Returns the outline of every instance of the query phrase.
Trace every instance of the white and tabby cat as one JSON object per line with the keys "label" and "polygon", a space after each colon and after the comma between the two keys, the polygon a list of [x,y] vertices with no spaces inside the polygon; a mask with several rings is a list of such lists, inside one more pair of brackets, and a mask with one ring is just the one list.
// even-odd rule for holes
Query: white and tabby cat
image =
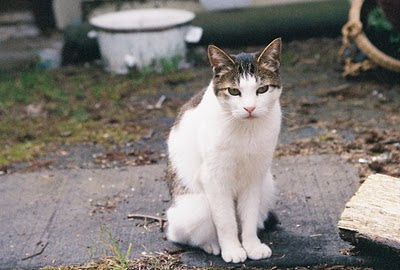
{"label": "white and tabby cat", "polygon": [[260,241],[257,235],[257,229],[262,229],[269,212],[274,204],[274,184],[270,169],[274,151],[277,143],[281,122],[281,110],[279,100],[282,89],[279,71],[281,48],[281,39],[275,39],[260,53],[242,53],[238,55],[229,55],[217,47],[209,45],[208,54],[214,75],[209,87],[199,93],[183,106],[170,133],[168,141],[169,156],[168,167],[168,183],[174,202],[167,212],[168,223],[167,236],[170,241],[200,247],[205,251],[217,255],[221,253],[225,262],[242,262],[248,258],[256,260],[271,257],[271,249]]}

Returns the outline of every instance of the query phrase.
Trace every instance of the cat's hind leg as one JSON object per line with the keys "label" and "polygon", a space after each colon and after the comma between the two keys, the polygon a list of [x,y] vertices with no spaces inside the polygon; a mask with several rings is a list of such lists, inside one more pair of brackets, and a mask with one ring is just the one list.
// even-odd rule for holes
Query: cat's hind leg
{"label": "cat's hind leg", "polygon": [[167,232],[167,237],[170,241],[201,248],[208,253],[216,255],[220,254],[220,248],[215,226],[211,216],[211,212],[207,198],[204,194],[186,194],[184,195],[178,195],[174,200],[174,202],[167,212],[168,225]]}
{"label": "cat's hind leg", "polygon": [[267,224],[273,227],[274,223],[278,223],[276,215],[271,211],[274,205],[276,200],[275,195],[275,187],[273,177],[270,169],[263,180],[261,190],[260,206],[259,211],[259,215],[257,225],[257,229],[264,229]]}

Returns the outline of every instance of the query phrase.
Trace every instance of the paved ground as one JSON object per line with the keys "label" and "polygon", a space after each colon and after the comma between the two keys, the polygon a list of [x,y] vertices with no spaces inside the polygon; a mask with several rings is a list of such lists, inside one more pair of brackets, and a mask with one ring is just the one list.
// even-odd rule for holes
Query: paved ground
{"label": "paved ground", "polygon": [[[130,241],[133,245],[136,255],[144,250],[143,244],[149,250],[162,249],[167,246],[158,228],[151,225],[149,231],[142,227],[143,222],[128,220],[127,215],[132,212],[147,214],[163,213],[168,204],[169,196],[166,186],[162,180],[164,173],[164,165],[115,170],[69,170],[53,172],[47,171],[29,174],[18,174],[1,177],[0,182],[0,209],[9,209],[0,213],[0,268],[8,268],[21,267],[29,268],[55,264],[81,264],[89,261],[89,254],[92,250],[95,256],[104,255],[103,251],[106,247],[99,240],[99,233],[102,223],[108,228],[116,239],[123,240],[120,245],[125,251]],[[47,244],[43,254],[28,260],[21,260],[41,250]],[[108,241],[108,236],[106,232],[103,237]]]}
{"label": "paved ground", "polygon": [[[163,215],[169,203],[169,196],[163,180],[165,165],[157,165],[120,169],[98,170],[75,170],[45,171],[27,174],[17,174],[0,176],[0,226],[0,268],[33,268],[47,265],[80,264],[88,262],[91,252],[95,258],[106,254],[106,248],[99,238],[102,224],[109,230],[124,250],[132,243],[135,257],[144,251],[157,251],[174,246],[166,241],[157,223],[146,224],[142,221],[128,219],[127,214],[132,213]],[[339,239],[336,225],[345,204],[359,186],[359,179],[357,169],[334,155],[322,155],[316,156],[283,158],[275,161],[274,170],[280,193],[276,211],[281,223],[276,231],[260,233],[263,241],[270,244],[273,250],[273,258],[263,261],[249,261],[245,263],[250,266],[263,265],[293,266],[319,264],[343,264],[350,265],[371,264],[371,259],[344,255],[340,253],[349,248],[348,244]],[[225,265],[219,257],[207,256],[201,252],[188,250],[182,257],[185,263],[196,266]],[[29,259],[24,259],[38,253],[43,250],[42,254]],[[103,237],[107,240],[109,235],[103,231]]]}

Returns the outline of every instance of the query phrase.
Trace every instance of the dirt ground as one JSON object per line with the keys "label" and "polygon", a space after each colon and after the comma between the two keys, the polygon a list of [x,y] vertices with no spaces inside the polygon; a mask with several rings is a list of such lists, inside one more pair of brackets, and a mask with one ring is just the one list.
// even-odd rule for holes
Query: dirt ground
{"label": "dirt ground", "polygon": [[[134,73],[126,77],[108,74],[95,64],[76,67],[64,67],[57,70],[36,72],[29,69],[15,74],[1,74],[5,80],[11,78],[17,83],[26,81],[28,72],[28,85],[45,81],[44,86],[61,88],[60,93],[68,97],[59,99],[46,93],[38,98],[11,102],[13,106],[0,105],[0,118],[3,134],[2,138],[3,150],[0,154],[0,174],[49,168],[103,168],[149,164],[164,160],[166,155],[165,139],[180,106],[195,93],[208,85],[211,78],[211,70],[207,61],[205,47],[191,48],[190,59],[197,62],[191,67],[181,71],[170,71],[156,75],[139,75]],[[393,75],[378,70],[353,79],[345,79],[341,77],[342,67],[337,55],[340,45],[340,39],[315,38],[303,41],[294,41],[284,44],[281,69],[284,85],[284,91],[281,99],[284,115],[281,142],[276,152],[276,157],[322,153],[335,153],[359,166],[361,179],[374,171],[400,177],[400,169],[397,165],[400,161],[400,85]],[[12,150],[21,148],[31,155],[13,155]],[[159,109],[155,106],[162,96],[166,98]],[[239,49],[247,51],[256,51],[262,47]],[[65,105],[67,109],[59,111],[60,107]],[[240,50],[230,50],[235,53]]]}

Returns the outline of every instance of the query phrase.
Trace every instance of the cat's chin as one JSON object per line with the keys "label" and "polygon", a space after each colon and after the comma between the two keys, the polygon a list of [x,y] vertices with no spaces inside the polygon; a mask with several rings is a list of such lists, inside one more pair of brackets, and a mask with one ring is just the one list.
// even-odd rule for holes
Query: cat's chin
{"label": "cat's chin", "polygon": [[238,120],[243,121],[247,121],[259,119],[261,117],[258,115],[250,115],[246,114],[248,115],[240,114],[233,114],[233,117]]}
{"label": "cat's chin", "polygon": [[259,118],[255,116],[238,116],[236,117],[235,117],[237,121],[242,122],[246,122],[253,121]]}

